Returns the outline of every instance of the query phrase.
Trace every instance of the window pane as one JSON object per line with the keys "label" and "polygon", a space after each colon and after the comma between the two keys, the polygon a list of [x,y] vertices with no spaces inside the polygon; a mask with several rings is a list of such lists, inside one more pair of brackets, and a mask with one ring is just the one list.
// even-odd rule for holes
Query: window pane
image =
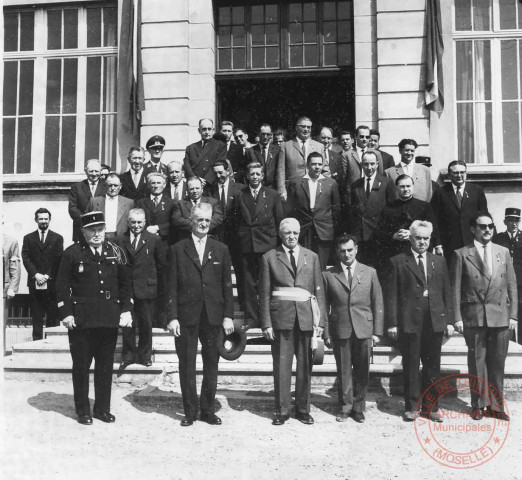
{"label": "window pane", "polygon": [[262,5],[260,6],[252,6],[251,11],[251,23],[254,24],[262,24],[264,20],[264,9]]}
{"label": "window pane", "polygon": [[236,7],[232,7],[232,24],[235,25],[244,25],[245,21],[245,10],[243,6],[240,6]]}
{"label": "window pane", "polygon": [[219,69],[231,69],[231,51],[228,49],[220,49],[219,51],[218,64]]}
{"label": "window pane", "polygon": [[352,42],[352,26],[351,22],[343,21],[345,22],[339,22],[338,25],[338,41],[341,43],[347,43]]}
{"label": "window pane", "polygon": [[337,64],[337,46],[333,44],[329,44],[331,45],[324,45],[324,57],[323,61],[325,66],[336,66]]}
{"label": "window pane", "polygon": [[520,128],[519,121],[520,117],[519,104],[518,102],[503,102],[502,107],[503,135],[504,145],[504,163],[520,163],[520,142],[519,138]]}
{"label": "window pane", "polygon": [[335,22],[324,22],[323,26],[323,30],[324,42],[329,43],[336,42],[337,40],[337,36],[336,32],[337,28],[337,23]]}
{"label": "window pane", "polygon": [[[482,163],[494,163],[493,146],[492,121],[492,103],[488,103],[483,106],[484,113],[480,110],[481,105],[476,106],[476,131],[481,135],[481,127],[483,120],[485,124],[484,130],[485,135],[479,139],[483,140],[480,144],[480,159]],[[482,118],[484,115],[484,120]]]}
{"label": "window pane", "polygon": [[460,31],[466,31],[471,30],[471,0],[460,0],[455,2],[455,30]]}
{"label": "window pane", "polygon": [[351,45],[347,44],[337,44],[338,54],[338,66],[349,66],[353,65],[353,57]]}
{"label": "window pane", "polygon": [[256,48],[252,48],[252,68],[263,68],[265,67],[264,60],[264,48],[258,47]]}
{"label": "window pane", "polygon": [[47,13],[48,35],[47,49],[51,50],[56,49],[61,49],[62,45],[61,41],[62,33],[62,10],[49,10]]}
{"label": "window pane", "polygon": [[235,26],[233,27],[232,28],[232,36],[233,46],[245,46],[245,28],[242,26]]}
{"label": "window pane", "polygon": [[303,5],[304,21],[315,21],[317,17],[316,7],[316,3],[304,3]]}
{"label": "window pane", "polygon": [[278,25],[268,25],[265,27],[266,43],[268,45],[278,45],[279,43],[279,30]]}
{"label": "window pane", "polygon": [[304,39],[305,43],[317,43],[317,30],[316,23],[305,23],[304,26]]}
{"label": "window pane", "polygon": [[76,107],[77,103],[77,68],[78,60],[75,58],[68,59],[64,59],[64,70],[63,93],[63,105],[62,109],[63,113],[76,113],[77,109]]}
{"label": "window pane", "polygon": [[245,69],[246,67],[246,56],[245,49],[241,48],[242,49],[234,49],[233,52],[233,68],[236,69]]}
{"label": "window pane", "polygon": [[502,99],[506,100],[509,99],[519,99],[517,80],[516,82],[518,68],[517,61],[517,40],[507,40],[501,42],[501,69],[502,73],[501,77],[502,87]]}
{"label": "window pane", "polygon": [[87,47],[97,47],[101,46],[101,8],[87,8]]}
{"label": "window pane", "polygon": [[301,46],[290,46],[290,66],[293,67],[299,67],[303,66],[303,47]]}
{"label": "window pane", "polygon": [[21,30],[22,34],[20,40],[20,51],[30,51],[34,50],[34,12],[25,12],[20,14],[21,20]]}
{"label": "window pane", "polygon": [[297,23],[293,23],[289,25],[290,41],[291,44],[300,44],[303,42],[302,37],[302,24]]}
{"label": "window pane", "polygon": [[32,124],[32,118],[23,117],[18,119],[18,128],[17,151],[17,158],[16,173],[30,173],[31,157]]}
{"label": "window pane", "polygon": [[61,60],[57,59],[50,59],[47,63],[47,85],[46,108],[46,114],[60,114],[61,88]]}
{"label": "window pane", "polygon": [[100,158],[99,146],[100,138],[100,115],[86,115],[85,140],[85,159],[94,158]]}
{"label": "window pane", "polygon": [[18,74],[18,62],[14,61],[9,62],[4,62],[4,74],[3,97],[3,116],[12,115],[16,115],[17,86]]}
{"label": "window pane", "polygon": [[34,60],[20,61],[20,77],[19,100],[19,115],[32,115],[33,111],[33,96],[34,74]]}
{"label": "window pane", "polygon": [[473,31],[483,31],[491,29],[490,24],[490,0],[474,0],[473,13]]}
{"label": "window pane", "polygon": [[4,14],[4,51],[9,52],[18,50],[18,14]]}
{"label": "window pane", "polygon": [[230,11],[230,7],[220,7],[219,10],[219,14],[218,21],[220,25],[230,25],[231,20]]}
{"label": "window pane", "polygon": [[474,146],[474,129],[473,108],[472,104],[466,103],[462,104],[457,104],[457,125],[459,125],[458,132],[458,158],[468,163],[475,163]]}
{"label": "window pane", "polygon": [[61,165],[60,172],[75,172],[75,152],[76,130],[76,116],[64,116],[62,119],[61,153]]}
{"label": "window pane", "polygon": [[279,47],[267,47],[266,50],[266,67],[269,68],[275,68],[279,67]]}
{"label": "window pane", "polygon": [[87,59],[87,80],[86,84],[87,88],[86,97],[86,112],[100,112],[101,84],[101,57],[92,57]]}
{"label": "window pane", "polygon": [[278,23],[278,6],[276,5],[266,5],[265,8],[265,23]]}
{"label": "window pane", "polygon": [[103,39],[104,37],[103,44],[105,46],[112,47],[117,46],[117,9],[110,7],[105,7],[103,10],[103,22],[104,28]]}
{"label": "window pane", "polygon": [[475,64],[475,94],[474,98],[477,100],[487,100],[491,99],[491,62],[490,41],[477,41],[475,44],[474,54]]}
{"label": "window pane", "polygon": [[338,19],[341,20],[346,20],[351,18],[351,2],[347,1],[342,1],[338,2]]}
{"label": "window pane", "polygon": [[15,140],[15,131],[16,121],[14,118],[4,119],[3,122],[3,174],[10,174],[14,173],[14,162]]}
{"label": "window pane", "polygon": [[230,27],[220,27],[218,33],[218,46],[221,47],[229,47],[231,44],[230,35],[231,31]]}
{"label": "window pane", "polygon": [[336,18],[336,6],[335,2],[324,2],[323,5],[323,19],[326,20],[335,20]]}
{"label": "window pane", "polygon": [[289,21],[292,22],[301,22],[302,20],[302,5],[299,3],[291,3],[289,6]]}
{"label": "window pane", "polygon": [[101,158],[103,163],[111,165],[114,163],[113,160],[116,154],[116,137],[115,133],[116,125],[116,115],[102,115],[101,136],[102,137],[101,144],[101,153],[99,158]]}
{"label": "window pane", "polygon": [[456,43],[456,75],[457,87],[456,91],[457,95],[457,100],[473,100],[473,83],[472,52],[472,41],[460,41]]}
{"label": "window pane", "polygon": [[78,48],[78,9],[64,9],[64,48]]}
{"label": "window pane", "polygon": [[103,77],[104,81],[103,86],[103,93],[102,112],[116,112],[116,87],[117,83],[116,79],[117,73],[117,57],[112,56],[110,57],[103,57],[103,69],[104,73]]}
{"label": "window pane", "polygon": [[251,27],[251,38],[252,44],[253,46],[258,45],[264,45],[265,42],[264,37],[264,26],[262,25],[254,25],[252,26]]}
{"label": "window pane", "polygon": [[305,66],[318,66],[319,63],[318,58],[318,50],[317,45],[309,45],[305,46]]}
{"label": "window pane", "polygon": [[46,173],[53,173],[58,172],[59,156],[59,126],[60,118],[55,116],[46,118],[45,135],[44,171]]}
{"label": "window pane", "polygon": [[499,17],[500,29],[516,29],[516,5],[515,0],[499,0],[499,11],[500,15]]}

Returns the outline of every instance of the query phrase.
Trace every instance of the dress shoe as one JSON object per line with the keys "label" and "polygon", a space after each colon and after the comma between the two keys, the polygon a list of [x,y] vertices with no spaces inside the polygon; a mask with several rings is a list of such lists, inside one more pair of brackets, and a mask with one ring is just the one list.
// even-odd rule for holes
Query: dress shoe
{"label": "dress shoe", "polygon": [[405,411],[403,417],[404,421],[409,422],[414,422],[419,415],[419,412],[417,411]]}
{"label": "dress shoe", "polygon": [[83,425],[91,425],[94,423],[90,414],[78,414],[78,423],[82,424]]}
{"label": "dress shoe", "polygon": [[483,410],[480,408],[472,408],[470,413],[470,417],[474,420],[480,420],[483,418],[484,414]]}
{"label": "dress shoe", "polygon": [[122,370],[123,370],[134,363],[136,362],[132,361],[122,361],[120,364],[119,369]]}
{"label": "dress shoe", "polygon": [[289,419],[289,416],[287,415],[276,415],[272,422],[272,425],[277,425],[275,426],[282,425]]}
{"label": "dress shoe", "polygon": [[213,413],[209,413],[207,414],[201,415],[201,421],[203,421],[211,425],[221,425],[223,420]]}
{"label": "dress shoe", "polygon": [[438,411],[431,411],[428,416],[431,421],[438,423],[442,423],[443,421],[443,419],[441,415]]}
{"label": "dress shoe", "polygon": [[113,415],[109,412],[100,413],[96,412],[93,412],[93,417],[106,423],[114,423],[115,421],[115,416]]}
{"label": "dress shoe", "polygon": [[312,416],[308,413],[299,413],[296,415],[296,419],[305,424],[310,425],[314,424],[314,420]]}
{"label": "dress shoe", "polygon": [[142,365],[146,367],[150,367],[152,366],[152,362],[151,360],[147,360],[147,361],[142,362]]}
{"label": "dress shoe", "polygon": [[183,420],[179,424],[183,427],[185,427],[193,425],[194,421],[196,421],[196,419],[192,417],[189,417],[185,416]]}
{"label": "dress shoe", "polygon": [[497,419],[500,420],[506,421],[510,421],[510,417],[507,413],[493,410],[489,405],[487,408],[486,406],[486,411],[484,412],[484,416]]}
{"label": "dress shoe", "polygon": [[339,422],[346,422],[350,416],[350,413],[346,412],[339,412],[336,418],[336,421]]}
{"label": "dress shoe", "polygon": [[354,411],[353,410],[351,415],[354,420],[358,423],[364,423],[365,421],[365,417],[363,412]]}

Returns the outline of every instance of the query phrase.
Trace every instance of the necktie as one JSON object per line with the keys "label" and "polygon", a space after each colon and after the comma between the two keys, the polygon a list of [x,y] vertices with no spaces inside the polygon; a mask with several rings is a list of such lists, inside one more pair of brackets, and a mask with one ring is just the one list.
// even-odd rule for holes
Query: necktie
{"label": "necktie", "polygon": [[41,231],[41,243],[44,244],[45,239],[45,235],[44,231]]}
{"label": "necktie", "polygon": [[96,189],[96,183],[91,183],[91,193],[93,197],[94,197],[94,196]]}
{"label": "necktie", "polygon": [[302,143],[302,149],[303,155],[306,161],[307,156],[306,158],[306,143],[304,140]]}
{"label": "necktie", "polygon": [[424,281],[426,281],[426,274],[422,255],[419,254],[418,257],[418,264],[419,268],[421,271]]}
{"label": "necktie", "polygon": [[256,203],[257,201],[258,191],[256,190],[254,190],[253,193],[254,202]]}
{"label": "necktie", "polygon": [[460,187],[457,187],[456,190],[456,195],[459,208],[461,207],[462,201],[462,195],[460,189]]}
{"label": "necktie", "polygon": [[179,200],[178,195],[178,187],[176,184],[174,187],[173,199],[178,200]]}
{"label": "necktie", "polygon": [[136,188],[138,187],[139,182],[138,173],[133,173],[133,182]]}
{"label": "necktie", "polygon": [[483,260],[484,258],[485,271],[488,276],[491,276],[491,271],[489,258],[490,254],[489,255],[489,250],[486,245],[483,246],[484,250],[484,255]]}
{"label": "necktie", "polygon": [[155,195],[153,202],[154,200],[155,208],[157,208],[159,202],[159,198],[156,196]]}
{"label": "necktie", "polygon": [[289,251],[290,256],[290,260],[291,264],[294,274],[296,274],[297,268],[297,267],[294,255],[293,256],[294,251],[295,250],[291,249]]}
{"label": "necktie", "polygon": [[136,251],[137,243],[138,236],[134,236],[133,242],[132,243],[132,247],[133,251]]}
{"label": "necktie", "polygon": [[226,217],[226,204],[225,185],[222,185],[221,188],[221,196],[220,196],[222,212],[223,212],[223,216]]}
{"label": "necktie", "polygon": [[371,190],[370,185],[371,178],[369,177],[367,177],[366,190],[366,198],[369,198]]}
{"label": "necktie", "polygon": [[328,150],[325,146],[323,154],[325,163],[326,165],[328,162]]}
{"label": "necktie", "polygon": [[347,269],[347,278],[348,284],[351,290],[351,288],[353,278],[352,274],[351,269],[349,266]]}
{"label": "necktie", "polygon": [[99,263],[100,261],[100,257],[101,257],[100,255],[99,248],[95,248],[95,252],[94,257],[96,262]]}
{"label": "necktie", "polygon": [[262,152],[263,160],[266,164],[266,149],[267,151],[266,147],[262,147]]}

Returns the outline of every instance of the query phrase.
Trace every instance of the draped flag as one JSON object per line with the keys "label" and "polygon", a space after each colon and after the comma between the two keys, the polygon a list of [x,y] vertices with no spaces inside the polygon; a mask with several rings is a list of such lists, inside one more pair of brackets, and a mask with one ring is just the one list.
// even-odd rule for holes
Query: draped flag
{"label": "draped flag", "polygon": [[439,0],[426,0],[426,42],[425,46],[426,60],[426,73],[425,100],[426,108],[433,110],[434,112],[441,113],[444,107],[443,88],[442,56],[444,48],[442,33],[440,2]]}
{"label": "draped flag", "polygon": [[140,135],[141,113],[145,108],[143,85],[143,77],[141,57],[141,37],[140,33],[141,21],[141,0],[122,0],[121,23],[118,63],[117,122],[117,135],[121,160],[125,163],[129,147],[140,144]]}

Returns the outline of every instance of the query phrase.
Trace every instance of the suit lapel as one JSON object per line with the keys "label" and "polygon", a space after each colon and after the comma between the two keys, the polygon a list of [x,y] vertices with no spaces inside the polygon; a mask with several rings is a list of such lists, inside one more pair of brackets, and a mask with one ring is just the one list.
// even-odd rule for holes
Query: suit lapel
{"label": "suit lapel", "polygon": [[185,251],[186,255],[190,258],[197,267],[200,271],[202,267],[202,266],[200,262],[198,254],[191,236],[189,238],[185,247]]}
{"label": "suit lapel", "polygon": [[475,267],[483,276],[489,280],[490,279],[488,275],[487,275],[485,271],[485,267],[483,261],[482,261],[477,249],[475,246],[468,248],[468,253],[467,251],[466,257],[471,264],[475,266]]}
{"label": "suit lapel", "polygon": [[300,155],[300,156],[304,158],[304,154],[302,150],[301,146],[297,140],[294,140],[293,143],[294,148],[295,148]]}
{"label": "suit lapel", "polygon": [[364,271],[359,262],[357,262],[355,266],[354,273],[353,275],[351,288],[352,292],[356,289],[356,288],[361,282],[363,275]]}
{"label": "suit lapel", "polygon": [[351,290],[351,286],[348,283],[348,281],[344,273],[344,271],[341,265],[339,264],[332,269],[332,273],[337,280],[348,290]]}
{"label": "suit lapel", "polygon": [[424,286],[426,284],[426,280],[422,275],[418,265],[415,259],[411,253],[408,253],[405,262],[406,266],[412,271],[419,281],[421,281]]}
{"label": "suit lapel", "polygon": [[210,246],[209,238],[207,236],[207,240],[205,246],[205,251],[204,251],[202,267],[203,268],[211,261],[212,261],[213,252]]}
{"label": "suit lapel", "polygon": [[288,258],[283,248],[279,247],[277,252],[277,256],[278,260],[282,262],[287,268],[291,273],[293,276],[294,274],[292,267]]}
{"label": "suit lapel", "polygon": [[247,207],[248,210],[251,214],[252,219],[253,219],[255,211],[255,204],[249,187],[247,186],[243,191],[243,198],[244,202]]}
{"label": "suit lapel", "polygon": [[[265,204],[265,187],[261,186],[259,190],[254,210],[254,217],[257,217],[261,209]],[[251,194],[252,201],[253,203],[253,198]]]}
{"label": "suit lapel", "polygon": [[307,179],[303,178],[301,181],[301,185],[304,191],[308,201],[307,202],[307,206],[311,205],[310,204],[310,194],[309,183]]}
{"label": "suit lapel", "polygon": [[296,277],[298,276],[300,272],[302,268],[302,267],[308,263],[307,255],[304,251],[302,247],[299,250],[299,256],[297,260]]}

